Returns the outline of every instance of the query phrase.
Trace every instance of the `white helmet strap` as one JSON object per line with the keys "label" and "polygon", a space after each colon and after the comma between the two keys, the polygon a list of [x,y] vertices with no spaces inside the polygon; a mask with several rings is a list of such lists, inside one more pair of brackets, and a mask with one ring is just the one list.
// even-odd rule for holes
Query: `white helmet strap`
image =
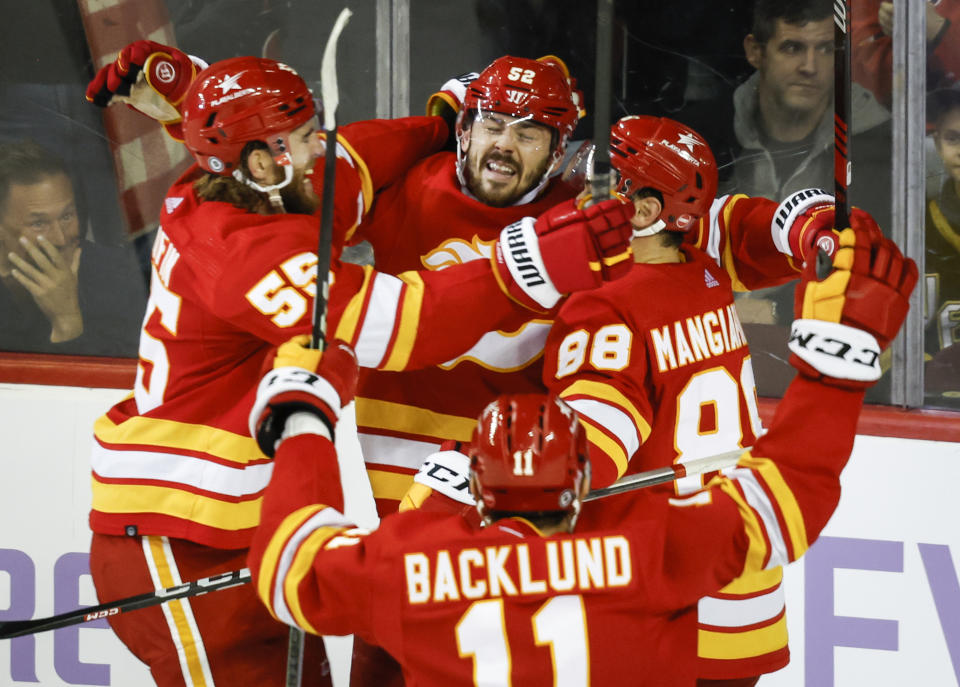
{"label": "white helmet strap", "polygon": [[666,225],[664,221],[659,218],[656,222],[643,229],[638,229],[634,228],[631,235],[635,238],[639,238],[654,235],[665,229]]}
{"label": "white helmet strap", "polygon": [[257,191],[267,194],[272,205],[277,209],[281,211],[285,211],[279,190],[289,185],[293,179],[294,173],[292,164],[280,165],[284,173],[284,179],[276,184],[270,185],[262,185],[247,176],[239,169],[234,170],[233,175],[237,180],[247,185]]}

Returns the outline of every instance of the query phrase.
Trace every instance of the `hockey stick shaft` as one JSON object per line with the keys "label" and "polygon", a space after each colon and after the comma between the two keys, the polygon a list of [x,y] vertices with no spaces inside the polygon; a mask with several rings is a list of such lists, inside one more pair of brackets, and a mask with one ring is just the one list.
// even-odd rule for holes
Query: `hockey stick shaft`
{"label": "hockey stick shaft", "polygon": [[325,346],[327,304],[329,299],[329,273],[331,261],[335,196],[335,181],[337,138],[336,110],[339,102],[336,69],[336,51],[339,35],[353,13],[345,7],[336,20],[324,50],[321,67],[321,92],[324,111],[323,129],[326,135],[326,148],[324,160],[324,182],[321,200],[321,217],[317,253],[317,277],[313,316],[312,347],[323,350]]}
{"label": "hockey stick shaft", "polygon": [[584,501],[589,501],[674,481],[685,477],[698,475],[721,470],[731,467],[736,464],[741,455],[749,449],[741,448],[732,451],[644,472],[622,478],[610,486],[592,490],[585,496]]}
{"label": "hockey stick shaft", "polygon": [[[336,52],[339,36],[352,14],[346,6],[340,13],[332,28],[324,50],[321,66],[321,93],[324,110],[323,128],[325,132],[324,179],[321,201],[321,217],[317,253],[317,277],[314,304],[311,347],[323,351],[326,346],[326,314],[329,297],[329,276],[332,252],[337,148],[337,133],[336,112],[339,102],[336,65]],[[289,632],[286,677],[286,687],[301,687],[305,635],[302,629],[291,626]]]}
{"label": "hockey stick shaft", "polygon": [[851,17],[850,0],[834,0],[834,37],[835,41],[834,58],[835,147],[834,154],[835,198],[835,227],[842,228],[849,226],[850,205],[848,196],[851,173],[849,134],[851,123],[851,52],[850,39]]}
{"label": "hockey stick shaft", "polygon": [[589,180],[591,204],[610,198],[611,174],[609,144],[611,123],[610,114],[612,72],[612,42],[614,11],[614,0],[597,0],[596,58],[595,75],[594,120],[594,151]]}
{"label": "hockey stick shaft", "polygon": [[60,628],[106,618],[125,612],[153,606],[174,600],[196,596],[245,584],[251,580],[250,570],[245,568],[240,570],[223,573],[166,588],[90,607],[86,607],[44,618],[0,622],[0,639],[7,639]]}

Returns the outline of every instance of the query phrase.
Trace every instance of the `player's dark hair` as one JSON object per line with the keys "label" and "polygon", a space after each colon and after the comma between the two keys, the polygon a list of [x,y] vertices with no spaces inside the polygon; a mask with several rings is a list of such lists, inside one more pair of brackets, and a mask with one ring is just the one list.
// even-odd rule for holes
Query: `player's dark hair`
{"label": "player's dark hair", "polygon": [[[239,209],[259,214],[270,214],[271,208],[268,196],[233,178],[210,173],[206,173],[194,183],[194,189],[200,199],[206,201],[215,201],[228,203]],[[259,141],[251,141],[245,145],[241,153],[241,169],[246,169],[248,159],[254,150],[263,149],[269,149],[266,143]]]}
{"label": "player's dark hair", "polygon": [[0,212],[4,209],[8,198],[10,187],[15,184],[27,185],[36,184],[48,177],[62,174],[72,181],[64,160],[29,138],[18,142],[8,143],[0,143]]}
{"label": "player's dark hair", "polygon": [[488,510],[484,513],[494,522],[504,519],[511,518],[521,518],[529,521],[537,527],[541,529],[559,526],[570,514],[569,511],[541,511],[519,512],[495,510]]}
{"label": "player's dark hair", "polygon": [[928,94],[926,111],[928,124],[932,125],[934,129],[939,129],[943,119],[953,110],[960,108],[960,89],[946,88],[932,91]]}
{"label": "player's dark hair", "polygon": [[765,44],[774,34],[777,20],[781,20],[787,24],[798,25],[802,26],[812,21],[819,21],[833,16],[833,0],[755,0],[753,10],[752,34],[758,43]]}

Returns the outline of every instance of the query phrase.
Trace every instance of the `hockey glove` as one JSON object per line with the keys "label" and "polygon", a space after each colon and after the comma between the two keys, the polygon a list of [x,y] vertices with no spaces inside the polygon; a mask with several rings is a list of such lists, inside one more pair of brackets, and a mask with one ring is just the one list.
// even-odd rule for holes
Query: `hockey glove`
{"label": "hockey glove", "polygon": [[822,281],[817,280],[815,260],[808,261],[796,290],[795,317],[788,345],[791,351],[791,363],[804,375],[836,386],[863,390],[881,377],[879,358],[900,329],[909,308],[908,299],[918,279],[917,267],[911,259],[904,257],[893,242],[881,236],[876,224],[864,214],[851,216],[852,227],[840,232],[832,272]]}
{"label": "hockey glove", "polygon": [[[249,419],[249,429],[264,454],[273,458],[276,447],[282,439],[302,433],[316,433],[334,440],[334,429],[342,408],[352,400],[356,390],[358,371],[356,356],[350,347],[340,341],[334,341],[323,351],[307,348],[309,337],[303,335],[295,337],[278,348],[273,368],[261,380]],[[304,417],[299,413],[306,413],[313,417]]]}
{"label": "hockey glove", "polygon": [[399,506],[400,511],[415,509],[450,512],[461,512],[464,506],[475,507],[475,502],[470,491],[469,484],[470,462],[461,443],[448,440],[441,445],[440,450],[428,456],[414,477],[414,482],[404,495]]}
{"label": "hockey glove", "polygon": [[592,289],[628,273],[633,263],[630,245],[632,230],[630,220],[635,213],[633,205],[615,198],[582,209],[578,208],[574,199],[555,206],[537,218],[526,217],[503,229],[491,259],[502,288],[511,298],[525,307],[542,312],[555,306],[563,295],[576,291]]}
{"label": "hockey glove", "polygon": [[182,141],[180,106],[190,84],[199,72],[206,67],[206,63],[175,48],[146,40],[139,40],[128,45],[120,51],[115,61],[100,69],[85,91],[87,100],[100,107],[105,107],[113,102],[122,102],[161,123],[170,135]]}
{"label": "hockey glove", "polygon": [[431,116],[438,116],[444,119],[448,127],[448,137],[443,149],[456,150],[456,122],[458,115],[462,109],[466,93],[470,85],[480,75],[475,72],[470,72],[450,79],[443,84],[440,91],[434,93],[428,98],[426,106],[426,115]]}

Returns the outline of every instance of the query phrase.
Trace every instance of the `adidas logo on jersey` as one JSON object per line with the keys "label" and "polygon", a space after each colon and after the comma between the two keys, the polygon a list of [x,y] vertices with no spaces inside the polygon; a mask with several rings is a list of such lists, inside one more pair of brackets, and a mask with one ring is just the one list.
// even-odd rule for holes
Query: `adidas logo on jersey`
{"label": "adidas logo on jersey", "polygon": [[704,278],[705,284],[707,288],[712,288],[716,287],[720,285],[718,280],[706,269],[704,271]]}
{"label": "adidas logo on jersey", "polygon": [[167,214],[171,214],[174,210],[182,204],[184,198],[180,197],[167,197],[164,202],[165,210]]}

